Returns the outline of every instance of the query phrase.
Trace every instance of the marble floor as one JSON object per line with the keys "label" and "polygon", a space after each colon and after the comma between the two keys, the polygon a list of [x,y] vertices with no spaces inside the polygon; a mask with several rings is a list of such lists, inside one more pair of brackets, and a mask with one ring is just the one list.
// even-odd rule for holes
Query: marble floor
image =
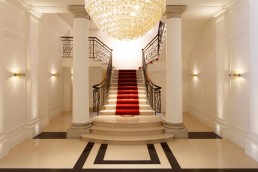
{"label": "marble floor", "polygon": [[139,171],[162,172],[168,171],[175,172],[179,171],[188,172],[196,172],[200,171],[207,172],[217,172],[240,171],[238,172],[258,171],[258,163],[245,154],[244,150],[229,140],[221,138],[211,131],[213,130],[195,118],[187,114],[184,115],[185,124],[189,131],[189,139],[175,139],[170,142],[158,144],[136,145],[112,145],[88,143],[78,139],[65,139],[66,131],[70,124],[71,120],[71,112],[66,112],[52,119],[49,124],[42,133],[33,139],[29,139],[23,142],[11,150],[8,155],[0,160],[0,171],[21,172],[19,171],[34,172],[40,171],[48,172],[75,171],[104,172],[108,171],[135,172]]}

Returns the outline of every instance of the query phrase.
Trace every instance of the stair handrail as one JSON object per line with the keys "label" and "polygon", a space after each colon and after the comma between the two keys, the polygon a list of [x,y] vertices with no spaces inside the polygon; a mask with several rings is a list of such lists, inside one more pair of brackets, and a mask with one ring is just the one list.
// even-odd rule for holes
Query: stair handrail
{"label": "stair handrail", "polygon": [[142,51],[143,51],[144,57],[147,64],[150,63],[154,62],[155,60],[159,59],[159,56],[162,52],[162,50],[164,43],[166,32],[166,24],[160,21],[159,26],[158,32],[156,36],[144,47]]}
{"label": "stair handrail", "polygon": [[[110,63],[109,62],[109,60],[112,56],[112,49],[107,46],[106,44],[101,41],[96,37],[88,37],[89,45],[88,49],[89,51],[89,58],[92,58],[93,60],[100,61],[106,64]],[[72,58],[73,56],[73,37],[71,36],[63,36],[61,37],[62,45],[62,57],[67,57]]]}
{"label": "stair handrail", "polygon": [[142,50],[142,67],[144,79],[144,83],[147,95],[148,100],[150,105],[155,112],[155,114],[157,113],[161,113],[161,87],[153,83],[148,76],[147,65],[157,59],[161,53],[161,47],[164,41],[165,35],[165,23],[164,23],[160,21],[159,25],[159,29],[157,34]]}
{"label": "stair handrail", "polygon": [[107,67],[107,71],[105,76],[101,83],[97,84],[93,86],[93,112],[97,112],[99,115],[100,110],[102,109],[106,102],[108,98],[109,91],[111,82],[112,66],[112,55],[109,59],[108,65]]}
{"label": "stair handrail", "polygon": [[89,37],[89,58],[93,58],[93,60],[101,61],[107,64],[109,64],[109,59],[112,58],[112,49],[107,46],[106,44],[101,41],[96,37]]}

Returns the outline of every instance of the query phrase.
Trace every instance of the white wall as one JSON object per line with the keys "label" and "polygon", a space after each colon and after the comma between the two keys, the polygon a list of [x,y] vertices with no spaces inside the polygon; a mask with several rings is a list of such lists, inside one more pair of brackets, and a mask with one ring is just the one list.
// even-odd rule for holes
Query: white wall
{"label": "white wall", "polygon": [[[189,77],[188,84],[188,91],[189,113],[195,116],[214,128],[215,132],[224,137],[229,138],[242,147],[244,147],[245,141],[249,132],[249,123],[250,119],[249,112],[249,15],[249,1],[244,1],[238,0],[223,14],[208,21],[203,28],[201,34],[191,55],[188,62],[188,67],[189,73],[198,73],[198,77]],[[228,76],[231,71],[238,71],[243,74],[241,78],[231,78]]]}
{"label": "white wall", "polygon": [[[64,76],[62,74],[62,59],[60,51],[61,49],[61,42],[60,40],[61,36],[67,35],[67,33],[71,30],[70,26],[61,19],[58,15],[52,14],[45,14],[42,19],[47,18],[47,23],[46,23],[48,27],[45,33],[44,33],[47,39],[47,57],[45,57],[47,62],[47,68],[48,92],[48,113],[50,117],[51,118],[59,114],[63,111],[64,104],[63,103],[63,83],[62,81]],[[55,77],[51,76],[52,73],[57,73],[61,75],[57,77]]]}
{"label": "white wall", "polygon": [[[189,87],[188,95],[189,109],[189,113],[211,123],[213,122],[216,116],[216,56],[216,38],[215,21],[210,19],[206,24],[202,30],[202,34],[201,34],[193,51],[191,56],[189,58],[188,70],[189,72],[188,77]],[[197,73],[199,77],[189,77],[190,73]]]}
{"label": "white wall", "polygon": [[4,92],[2,104],[4,111],[3,117],[1,118],[4,122],[3,130],[2,134],[6,136],[7,143],[5,144],[9,146],[3,146],[7,149],[1,149],[1,156],[4,155],[4,152],[8,152],[8,147],[12,147],[25,139],[26,112],[25,109],[25,84],[26,78],[24,77],[19,78],[13,77],[12,72],[25,72],[26,56],[26,28],[27,14],[24,9],[20,4],[15,1],[0,1],[0,14],[1,18],[0,23],[0,32],[1,48],[0,55],[2,71],[4,76],[2,82],[0,83],[2,88]]}
{"label": "white wall", "polygon": [[[0,137],[1,135],[0,143],[1,147],[0,152],[0,157],[4,156],[10,149],[29,137],[33,137],[33,135],[27,135],[28,128],[32,134],[37,134],[44,126],[48,124],[48,119],[63,111],[62,75],[55,78],[51,77],[51,72],[57,72],[61,74],[60,36],[64,35],[72,29],[61,18],[56,15],[44,15],[41,19],[36,16],[32,15],[26,11],[25,7],[18,1],[13,0],[11,1],[0,1]],[[13,72],[21,72],[27,75],[23,77],[14,77]]]}

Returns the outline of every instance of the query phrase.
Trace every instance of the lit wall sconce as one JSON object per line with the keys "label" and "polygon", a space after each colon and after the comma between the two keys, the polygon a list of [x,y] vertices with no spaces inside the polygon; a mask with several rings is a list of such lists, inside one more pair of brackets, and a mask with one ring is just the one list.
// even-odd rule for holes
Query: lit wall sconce
{"label": "lit wall sconce", "polygon": [[231,73],[230,72],[229,77],[233,77],[233,78],[237,77],[241,77],[242,75],[239,73]]}
{"label": "lit wall sconce", "polygon": [[192,73],[194,74],[189,74],[189,76],[193,77],[197,77],[197,74]]}
{"label": "lit wall sconce", "polygon": [[60,74],[54,73],[52,75],[53,77],[57,77],[61,75]]}
{"label": "lit wall sconce", "polygon": [[25,73],[13,73],[13,76],[18,77],[22,77],[26,76]]}

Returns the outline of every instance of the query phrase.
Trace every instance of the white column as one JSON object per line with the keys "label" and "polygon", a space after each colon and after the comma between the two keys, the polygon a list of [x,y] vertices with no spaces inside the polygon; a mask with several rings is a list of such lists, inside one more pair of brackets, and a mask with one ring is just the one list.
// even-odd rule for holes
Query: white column
{"label": "white column", "polygon": [[187,131],[184,126],[182,117],[183,113],[182,100],[182,21],[181,16],[186,9],[186,6],[179,5],[177,6],[167,6],[165,14],[166,14],[167,18],[166,22],[167,26],[167,46],[166,69],[166,117],[165,119],[166,121],[164,125],[167,129],[166,128],[166,132],[171,132],[175,134],[175,137],[181,138],[183,137],[187,137]]}
{"label": "white column", "polygon": [[28,19],[27,46],[26,67],[27,72],[26,73],[26,118],[27,124],[26,126],[28,137],[31,138],[35,136],[40,133],[39,104],[39,19],[42,15],[36,15],[35,13],[31,12],[30,11]]}
{"label": "white column", "polygon": [[250,79],[250,110],[250,132],[249,137],[246,141],[245,150],[246,153],[257,161],[258,161],[258,127],[257,123],[258,119],[258,108],[257,104],[258,100],[258,67],[257,69],[258,63],[258,48],[257,50],[258,44],[258,32],[257,34],[258,26],[257,16],[258,14],[258,1],[254,0],[249,0],[250,6],[250,14],[249,12],[250,20]]}
{"label": "white column", "polygon": [[88,16],[85,10],[84,6],[69,6],[70,11],[74,14],[73,25],[73,112],[72,123],[71,127],[68,131],[67,138],[80,138],[81,133],[88,133],[91,125],[89,114],[89,69],[88,48],[89,26],[89,21]]}

